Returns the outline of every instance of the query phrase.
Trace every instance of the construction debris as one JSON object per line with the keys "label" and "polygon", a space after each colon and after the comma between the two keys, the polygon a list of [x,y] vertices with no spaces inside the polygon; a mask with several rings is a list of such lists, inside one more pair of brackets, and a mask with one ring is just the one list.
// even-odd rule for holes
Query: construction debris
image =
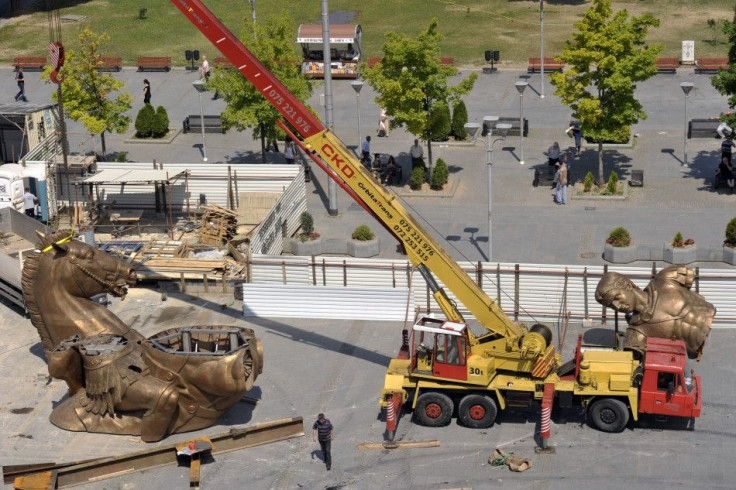
{"label": "construction debris", "polygon": [[203,244],[216,245],[221,246],[228,242],[231,238],[237,234],[237,213],[226,208],[212,204],[207,204],[203,206],[204,212],[201,220],[200,237],[199,241]]}
{"label": "construction debris", "polygon": [[511,471],[520,472],[526,471],[528,469],[532,467],[532,463],[529,459],[521,458],[513,458],[513,452],[505,452],[497,447],[493,454],[488,459],[488,463],[494,466],[502,466],[507,465]]}

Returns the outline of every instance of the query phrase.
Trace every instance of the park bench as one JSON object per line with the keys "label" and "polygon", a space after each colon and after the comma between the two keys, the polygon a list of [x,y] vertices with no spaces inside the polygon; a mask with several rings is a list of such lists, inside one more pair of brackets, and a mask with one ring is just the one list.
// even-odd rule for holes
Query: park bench
{"label": "park bench", "polygon": [[216,133],[224,133],[227,131],[223,128],[220,115],[203,115],[203,120],[199,114],[190,115],[185,118],[183,122],[183,133],[201,131],[202,121],[204,122],[204,126],[205,132]]}
{"label": "park bench", "polygon": [[171,67],[171,57],[139,57],[137,64],[139,71],[155,70],[162,71],[169,71]]}
{"label": "park bench", "polygon": [[720,69],[727,70],[728,68],[728,58],[701,58],[696,60],[695,73],[717,73]]}
{"label": "park bench", "polygon": [[[544,57],[544,68],[545,72],[549,72],[554,71],[562,72],[564,68],[564,63],[555,60],[555,58],[550,58]],[[530,73],[541,72],[541,64],[542,58],[529,58],[529,62],[527,71]]]}
{"label": "park bench", "polygon": [[665,58],[658,58],[655,63],[658,73],[676,73],[677,69],[679,66],[679,58]]}
{"label": "park bench", "polygon": [[720,124],[721,121],[717,118],[709,118],[705,119],[691,119],[688,123],[688,129],[687,138],[718,138],[719,136],[716,130]]}
{"label": "park bench", "polygon": [[25,70],[35,70],[42,71],[47,62],[46,56],[15,56],[13,62],[16,72],[19,68],[23,68]]}
{"label": "park bench", "polygon": [[117,72],[121,71],[122,65],[122,57],[101,57],[100,62],[97,68],[98,71],[112,71]]}
{"label": "park bench", "polygon": [[[507,134],[509,136],[519,136],[520,120],[518,117],[499,117],[499,118],[494,127],[494,134],[496,134],[495,131],[496,126],[501,123],[510,124],[511,126]],[[524,118],[524,137],[528,136],[528,119]]]}
{"label": "park bench", "polygon": [[440,60],[441,65],[447,66],[451,66],[454,65],[455,60],[451,57],[441,57]]}

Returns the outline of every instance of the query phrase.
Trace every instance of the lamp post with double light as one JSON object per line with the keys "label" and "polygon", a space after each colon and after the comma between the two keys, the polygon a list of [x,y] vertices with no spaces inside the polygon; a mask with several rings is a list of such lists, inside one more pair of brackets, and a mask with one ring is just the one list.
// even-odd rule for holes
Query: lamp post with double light
{"label": "lamp post with double light", "polygon": [[357,121],[358,125],[357,127],[358,135],[358,139],[357,152],[360,156],[362,142],[361,137],[361,118],[360,93],[365,83],[361,80],[355,80],[351,82],[351,86],[354,90],[356,94],[357,112]]}
{"label": "lamp post with double light", "polygon": [[693,83],[689,82],[681,82],[680,86],[684,94],[684,129],[683,142],[684,152],[683,165],[688,166],[687,145],[687,131],[688,119],[687,102],[689,94],[693,87]]}
{"label": "lamp post with double light", "polygon": [[520,162],[518,162],[522,165],[525,163],[524,158],[524,127],[523,104],[523,94],[525,90],[529,83],[525,81],[515,81],[515,86],[520,95]]}
{"label": "lamp post with double light", "polygon": [[[505,140],[507,134],[512,124],[505,123],[497,124],[498,116],[485,116],[482,121],[486,131],[486,159],[487,169],[488,191],[488,261],[491,262],[493,257],[492,252],[492,169],[494,162],[494,144],[499,141]],[[499,137],[493,140],[493,129],[495,128]]]}
{"label": "lamp post with double light", "polygon": [[204,81],[200,79],[193,82],[193,87],[197,90],[199,98],[200,112],[200,117],[201,131],[203,143],[203,161],[207,162],[208,158],[207,157],[205,131],[203,111],[202,100],[202,92],[206,91]]}

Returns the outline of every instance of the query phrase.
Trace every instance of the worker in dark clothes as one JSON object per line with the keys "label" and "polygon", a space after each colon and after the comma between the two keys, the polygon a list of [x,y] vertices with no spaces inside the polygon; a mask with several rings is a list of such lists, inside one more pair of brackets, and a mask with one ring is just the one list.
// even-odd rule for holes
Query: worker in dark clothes
{"label": "worker in dark clothes", "polygon": [[331,442],[334,437],[333,427],[330,421],[326,419],[323,413],[320,413],[316,421],[313,426],[313,440],[319,442],[327,470],[331,470]]}

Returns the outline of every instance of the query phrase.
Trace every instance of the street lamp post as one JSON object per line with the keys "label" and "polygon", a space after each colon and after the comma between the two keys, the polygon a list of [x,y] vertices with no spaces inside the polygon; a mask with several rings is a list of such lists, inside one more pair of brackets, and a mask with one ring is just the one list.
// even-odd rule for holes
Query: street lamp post
{"label": "street lamp post", "polygon": [[357,154],[360,155],[362,141],[361,138],[361,119],[360,108],[361,110],[360,101],[360,92],[364,85],[364,82],[360,80],[355,80],[351,82],[351,86],[356,93],[357,112],[358,130],[358,137]]}
{"label": "street lamp post", "polygon": [[[488,261],[491,262],[493,257],[492,252],[492,167],[494,162],[493,145],[498,141],[505,140],[506,136],[512,125],[505,123],[497,124],[498,116],[485,116],[483,119],[483,124],[486,130],[486,157],[487,169],[488,191]],[[500,135],[496,140],[492,140],[494,125]]]}
{"label": "street lamp post", "polygon": [[202,98],[202,92],[206,91],[204,81],[200,79],[193,82],[193,87],[197,90],[199,98],[200,114],[201,131],[203,143],[203,161],[207,163],[208,157],[207,159],[206,143],[205,130],[203,113]]}
{"label": "street lamp post", "polygon": [[515,81],[515,86],[520,95],[520,162],[518,162],[522,165],[525,163],[524,158],[524,127],[523,104],[523,94],[528,84],[526,81]]}
{"label": "street lamp post", "polygon": [[684,98],[684,129],[683,142],[684,152],[683,165],[688,166],[687,147],[687,129],[688,119],[687,104],[688,96],[693,87],[693,83],[689,82],[681,82],[680,85],[685,97]]}

